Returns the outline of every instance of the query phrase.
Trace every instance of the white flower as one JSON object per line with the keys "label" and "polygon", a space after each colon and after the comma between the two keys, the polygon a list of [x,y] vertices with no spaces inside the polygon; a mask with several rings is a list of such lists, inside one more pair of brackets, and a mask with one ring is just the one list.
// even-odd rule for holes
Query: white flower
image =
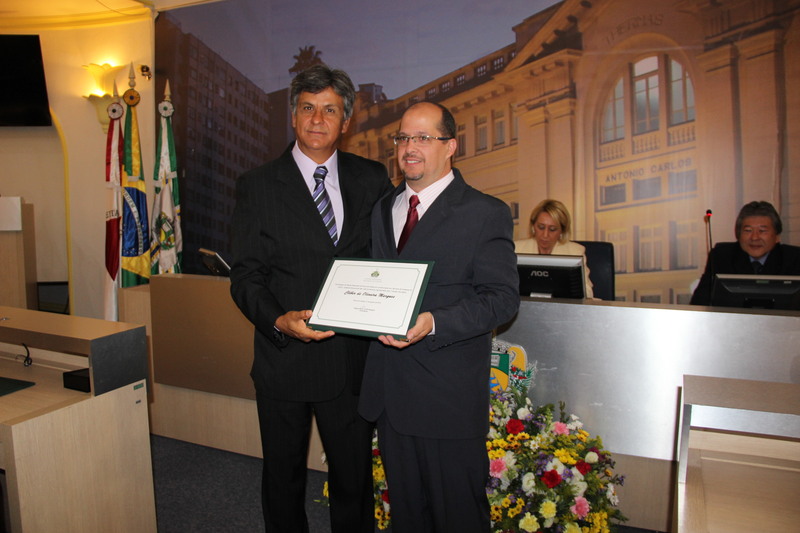
{"label": "white flower", "polygon": [[554,457],[547,465],[545,470],[547,471],[552,470],[556,470],[559,475],[563,475],[565,469],[565,465],[559,460]]}
{"label": "white flower", "polygon": [[588,484],[583,480],[577,481],[574,479],[570,481],[570,485],[574,488],[574,497],[583,497],[585,493],[588,488]]}
{"label": "white flower", "polygon": [[567,425],[570,430],[574,431],[583,428],[583,424],[575,414],[571,414],[573,415],[570,415],[570,421]]}
{"label": "white flower", "polygon": [[596,452],[592,451],[591,451],[586,454],[586,455],[584,459],[586,463],[590,464],[594,464],[598,462],[599,458]]}
{"label": "white flower", "polygon": [[616,492],[616,488],[614,484],[610,483],[606,490],[606,496],[611,504],[612,506],[617,506],[619,502],[618,496]]}
{"label": "white flower", "polygon": [[528,420],[531,416],[531,412],[527,407],[523,407],[517,410],[517,418],[521,420]]}
{"label": "white flower", "polygon": [[530,496],[534,493],[535,489],[535,485],[536,477],[533,472],[528,472],[523,475],[522,481],[522,487],[525,493]]}

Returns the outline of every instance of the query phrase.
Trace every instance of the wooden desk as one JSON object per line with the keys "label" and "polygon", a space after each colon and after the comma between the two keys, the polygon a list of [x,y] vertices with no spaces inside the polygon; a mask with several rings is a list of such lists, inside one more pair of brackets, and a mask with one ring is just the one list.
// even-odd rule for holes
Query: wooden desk
{"label": "wooden desk", "polygon": [[[0,307],[0,328],[0,355],[0,376],[36,382],[34,386],[0,397],[0,466],[6,473],[11,531],[16,532],[156,532],[156,526],[146,393],[146,341],[143,326],[46,313],[16,308]],[[86,357],[84,365],[90,369],[92,392],[86,393],[63,388],[62,373],[80,366],[81,359],[49,353],[42,357],[34,353],[32,366],[25,367],[19,354],[25,351],[17,345],[23,342],[30,348],[46,349]],[[109,364],[108,358],[119,363],[118,367]]]}

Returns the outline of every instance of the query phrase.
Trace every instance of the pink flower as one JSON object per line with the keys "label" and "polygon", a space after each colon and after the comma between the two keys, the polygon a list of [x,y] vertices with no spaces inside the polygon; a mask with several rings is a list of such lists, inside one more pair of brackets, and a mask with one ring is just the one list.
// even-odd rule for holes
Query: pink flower
{"label": "pink flower", "polygon": [[574,505],[570,507],[570,511],[574,514],[579,518],[585,518],[591,508],[587,499],[583,497],[576,497]]}
{"label": "pink flower", "polygon": [[569,434],[569,430],[568,425],[562,422],[555,422],[553,425],[553,433],[557,435],[565,435]]}
{"label": "pink flower", "polygon": [[490,460],[490,476],[497,478],[500,478],[507,469],[506,462],[501,458]]}

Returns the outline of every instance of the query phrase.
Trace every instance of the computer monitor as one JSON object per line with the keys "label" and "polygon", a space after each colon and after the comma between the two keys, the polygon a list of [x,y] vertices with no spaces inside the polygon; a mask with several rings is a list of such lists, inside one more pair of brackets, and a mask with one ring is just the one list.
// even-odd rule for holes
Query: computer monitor
{"label": "computer monitor", "polygon": [[207,249],[201,248],[199,249],[201,260],[208,270],[214,275],[228,277],[230,276],[230,267],[222,258],[218,253]]}
{"label": "computer monitor", "polygon": [[582,299],[586,297],[584,256],[526,254],[517,254],[517,265],[520,282],[520,295],[525,296]]}
{"label": "computer monitor", "polygon": [[763,309],[790,310],[800,310],[800,276],[751,275],[739,274],[716,274],[711,295],[711,306],[718,306]]}

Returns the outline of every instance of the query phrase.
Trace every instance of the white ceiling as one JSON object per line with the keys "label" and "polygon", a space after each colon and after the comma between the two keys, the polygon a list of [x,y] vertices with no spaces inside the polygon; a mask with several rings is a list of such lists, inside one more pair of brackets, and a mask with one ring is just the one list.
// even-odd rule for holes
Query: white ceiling
{"label": "white ceiling", "polygon": [[160,11],[192,5],[206,3],[220,0],[1,0],[0,5],[0,27],[39,23],[49,25],[61,22],[69,24],[83,20],[111,19],[119,17],[140,14],[149,9]]}

